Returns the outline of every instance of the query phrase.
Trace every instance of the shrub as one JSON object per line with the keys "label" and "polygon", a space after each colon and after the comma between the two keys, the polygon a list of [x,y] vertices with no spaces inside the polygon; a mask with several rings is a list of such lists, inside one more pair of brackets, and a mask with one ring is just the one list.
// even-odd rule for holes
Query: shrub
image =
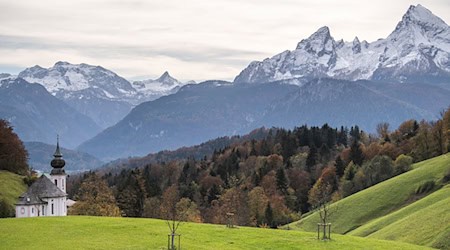
{"label": "shrub", "polygon": [[415,193],[418,194],[423,194],[428,192],[434,189],[435,185],[436,187],[435,181],[431,180],[427,180],[429,181],[424,182],[417,187]]}
{"label": "shrub", "polygon": [[14,217],[14,212],[15,214],[14,208],[3,199],[1,200],[0,201],[0,218],[13,217]]}

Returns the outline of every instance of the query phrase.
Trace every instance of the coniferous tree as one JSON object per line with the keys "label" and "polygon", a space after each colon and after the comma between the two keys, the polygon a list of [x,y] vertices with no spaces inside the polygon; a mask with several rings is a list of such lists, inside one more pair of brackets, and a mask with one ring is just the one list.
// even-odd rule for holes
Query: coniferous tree
{"label": "coniferous tree", "polygon": [[282,194],[286,194],[286,193],[288,186],[288,181],[283,167],[279,167],[281,168],[278,168],[276,174],[276,178],[277,186],[278,190],[280,190]]}
{"label": "coniferous tree", "polygon": [[358,140],[353,140],[350,150],[350,160],[354,162],[356,164],[360,166],[361,166],[364,160],[364,156],[360,146],[360,144]]}
{"label": "coniferous tree", "polygon": [[273,224],[274,220],[273,215],[273,210],[271,206],[270,202],[268,202],[265,210],[265,220],[267,224],[269,227],[273,227],[274,226]]}
{"label": "coniferous tree", "polygon": [[338,156],[335,161],[336,173],[336,174],[338,177],[342,177],[344,175],[345,167],[344,163],[341,158],[342,157]]}
{"label": "coniferous tree", "polygon": [[312,168],[317,162],[317,148],[313,145],[312,145],[308,154],[306,161],[306,165],[308,169],[308,173]]}

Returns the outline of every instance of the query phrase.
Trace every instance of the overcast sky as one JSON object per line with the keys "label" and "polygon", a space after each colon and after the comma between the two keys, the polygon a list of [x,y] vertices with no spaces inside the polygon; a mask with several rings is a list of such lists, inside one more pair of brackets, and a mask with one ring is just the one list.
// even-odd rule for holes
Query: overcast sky
{"label": "overcast sky", "polygon": [[171,0],[32,0],[0,0],[0,73],[4,72],[16,74],[25,68],[37,65],[50,68],[56,61],[67,61],[71,63],[84,63],[103,66],[128,79],[156,78],[167,70],[175,77],[182,80],[192,80],[218,79],[231,80],[253,60],[261,60],[286,50],[292,50],[300,40],[306,38],[322,26],[330,26],[331,34],[336,40],[352,41],[355,36],[370,42],[388,36],[393,30],[410,5],[421,4],[449,24],[450,20],[450,0],[425,0],[418,2],[403,0],[381,0],[373,1],[351,0]]}

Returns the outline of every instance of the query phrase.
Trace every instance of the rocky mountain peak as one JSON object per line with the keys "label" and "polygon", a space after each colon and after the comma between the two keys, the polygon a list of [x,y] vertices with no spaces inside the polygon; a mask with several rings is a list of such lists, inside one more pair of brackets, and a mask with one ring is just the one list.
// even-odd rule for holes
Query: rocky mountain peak
{"label": "rocky mountain peak", "polygon": [[334,39],[331,36],[329,28],[326,26],[324,26],[320,28],[309,37],[299,42],[296,49],[302,49],[308,51],[308,52],[313,54],[317,54],[324,50],[330,51],[334,49],[335,43]]}
{"label": "rocky mountain peak", "polygon": [[431,11],[419,4],[417,6],[411,5],[407,11],[403,16],[401,21],[397,25],[394,33],[398,33],[406,29],[410,29],[413,27],[418,27],[424,32],[434,31],[441,32],[444,30],[448,30],[448,26],[443,20],[432,13]]}
{"label": "rocky mountain peak", "polygon": [[162,83],[162,85],[172,86],[176,85],[180,85],[181,83],[176,79],[171,76],[168,71],[166,71],[155,81]]}
{"label": "rocky mountain peak", "polygon": [[357,36],[356,36],[353,41],[352,44],[352,50],[354,54],[360,53],[361,51],[361,44]]}

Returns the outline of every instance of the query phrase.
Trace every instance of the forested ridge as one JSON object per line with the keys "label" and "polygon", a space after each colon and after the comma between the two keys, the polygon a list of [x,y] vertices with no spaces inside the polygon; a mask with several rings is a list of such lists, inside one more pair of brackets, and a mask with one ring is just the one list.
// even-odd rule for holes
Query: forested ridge
{"label": "forested ridge", "polygon": [[[377,135],[372,135],[360,130],[358,126],[333,128],[325,124],[320,127],[303,125],[290,130],[279,128],[268,129],[266,135],[261,139],[240,140],[203,157],[190,157],[175,160],[155,162],[140,165],[135,163],[132,168],[95,173],[89,173],[71,178],[69,195],[75,199],[83,197],[83,189],[78,188],[93,175],[101,175],[101,180],[112,190],[110,202],[114,202],[120,210],[122,216],[137,217],[168,218],[175,208],[180,220],[214,223],[227,223],[227,214],[232,213],[234,223],[240,225],[263,226],[274,227],[299,219],[300,215],[313,209],[316,201],[325,195],[330,200],[338,200],[382,181],[409,170],[412,163],[446,153],[450,150],[450,108],[441,114],[441,119],[432,122],[409,120],[404,122],[397,128],[391,130],[388,123],[380,123],[377,128]],[[85,214],[82,209],[70,211],[74,214]]]}

